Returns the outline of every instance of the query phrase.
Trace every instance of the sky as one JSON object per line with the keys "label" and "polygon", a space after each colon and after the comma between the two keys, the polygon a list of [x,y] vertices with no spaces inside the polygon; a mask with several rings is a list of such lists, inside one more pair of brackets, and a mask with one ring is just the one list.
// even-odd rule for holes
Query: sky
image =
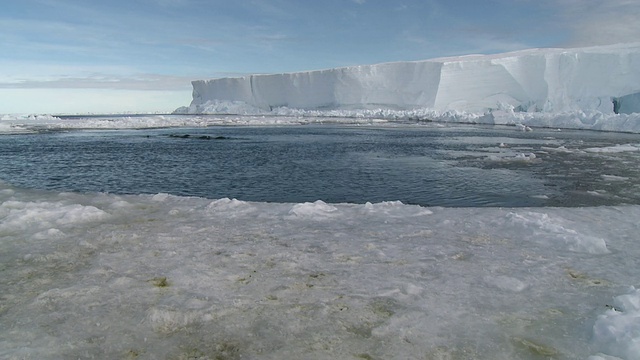
{"label": "sky", "polygon": [[191,80],[261,73],[281,73],[395,61],[418,60],[457,55],[498,53],[531,48],[586,46],[638,41],[640,34],[640,1],[634,0],[244,0],[3,0],[0,15],[0,114],[36,113],[57,114],[170,112],[191,102]]}

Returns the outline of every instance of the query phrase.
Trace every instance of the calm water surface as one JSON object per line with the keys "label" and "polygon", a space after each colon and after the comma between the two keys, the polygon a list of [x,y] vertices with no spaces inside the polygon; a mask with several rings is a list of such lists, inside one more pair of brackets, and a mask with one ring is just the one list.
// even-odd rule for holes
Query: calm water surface
{"label": "calm water surface", "polygon": [[215,198],[227,197],[250,201],[277,202],[300,202],[320,200],[332,203],[358,203],[400,200],[404,203],[431,206],[579,206],[625,204],[640,204],[640,151],[599,153],[583,151],[590,148],[640,143],[639,135],[578,131],[537,130],[523,133],[512,127],[409,125],[405,126],[365,127],[330,125],[307,125],[280,127],[243,127],[239,126],[198,128],[53,132],[25,135],[0,135],[0,179],[17,186],[63,191],[104,192],[123,194],[158,193]]}

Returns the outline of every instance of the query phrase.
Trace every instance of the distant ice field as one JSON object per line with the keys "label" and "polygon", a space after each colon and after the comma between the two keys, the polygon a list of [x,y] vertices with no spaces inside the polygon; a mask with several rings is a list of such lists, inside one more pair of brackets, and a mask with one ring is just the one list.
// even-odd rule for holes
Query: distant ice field
{"label": "distant ice field", "polygon": [[[17,186],[64,191],[103,192],[118,194],[165,193],[214,199],[228,197],[246,201],[300,203],[320,200],[330,203],[357,203],[394,201],[425,206],[480,207],[491,206],[582,206],[632,204],[640,204],[640,136],[635,134],[549,129],[529,130],[523,126],[490,126],[428,123],[339,123],[286,126],[227,125],[134,129],[102,129],[95,125],[88,129],[73,129],[70,124],[87,123],[87,119],[57,120],[66,126],[31,128],[31,133],[0,136],[0,179]],[[89,118],[96,124],[128,121],[126,117],[113,118]],[[129,118],[134,123],[141,119]]]}

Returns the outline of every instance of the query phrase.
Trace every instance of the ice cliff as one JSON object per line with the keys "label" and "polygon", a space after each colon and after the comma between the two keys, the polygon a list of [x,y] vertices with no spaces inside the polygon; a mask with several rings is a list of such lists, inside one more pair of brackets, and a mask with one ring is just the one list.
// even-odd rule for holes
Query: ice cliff
{"label": "ice cliff", "polygon": [[640,43],[582,48],[562,49],[533,49],[494,55],[472,55],[419,61],[387,63],[346,67],[315,71],[265,75],[251,75],[243,77],[193,81],[193,101],[187,111],[191,113],[207,112],[216,103],[218,111],[234,113],[248,106],[268,111],[276,108],[315,109],[391,109],[395,110],[432,109],[438,111],[458,111],[482,113],[496,109],[513,109],[526,112],[554,112],[594,110],[605,113],[631,113],[640,111]]}

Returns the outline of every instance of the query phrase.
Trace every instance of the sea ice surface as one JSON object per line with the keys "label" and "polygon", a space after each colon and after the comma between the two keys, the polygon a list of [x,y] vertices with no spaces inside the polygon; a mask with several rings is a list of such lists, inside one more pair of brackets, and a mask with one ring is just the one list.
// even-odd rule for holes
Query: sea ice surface
{"label": "sea ice surface", "polygon": [[640,253],[636,239],[640,206],[577,208],[428,208],[393,202],[356,204],[299,203],[264,203],[167,195],[129,195],[64,193],[23,189],[0,183],[0,357],[7,359],[86,358],[227,358],[272,359],[399,358],[584,359],[637,358],[639,336],[637,316],[640,294],[630,286],[637,284]]}

